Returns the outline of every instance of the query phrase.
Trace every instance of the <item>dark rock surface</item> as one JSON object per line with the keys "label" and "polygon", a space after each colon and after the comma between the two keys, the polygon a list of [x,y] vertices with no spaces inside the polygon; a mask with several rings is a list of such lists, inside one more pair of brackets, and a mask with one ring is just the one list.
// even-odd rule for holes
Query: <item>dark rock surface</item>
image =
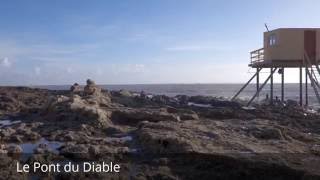
{"label": "dark rock surface", "polygon": [[[257,105],[253,108],[243,108],[242,104],[218,98],[198,96],[189,97],[184,95],[173,97],[162,95],[149,96],[145,93],[137,94],[124,90],[110,92],[103,90],[91,80],[87,80],[87,84],[83,90],[76,84],[71,87],[70,91],[57,91],[19,87],[0,87],[0,116],[2,120],[9,119],[16,122],[0,125],[0,138],[1,142],[0,151],[4,155],[0,161],[0,173],[1,177],[13,176],[19,179],[27,178],[26,174],[15,174],[13,162],[24,160],[15,158],[24,154],[27,147],[32,147],[32,153],[26,162],[40,161],[44,162],[57,161],[113,161],[121,163],[122,167],[121,174],[100,174],[96,173],[82,174],[55,174],[56,178],[127,179],[273,179],[320,179],[320,116],[318,112],[302,108],[292,101],[272,106],[263,104]],[[52,177],[48,174],[43,177]]]}

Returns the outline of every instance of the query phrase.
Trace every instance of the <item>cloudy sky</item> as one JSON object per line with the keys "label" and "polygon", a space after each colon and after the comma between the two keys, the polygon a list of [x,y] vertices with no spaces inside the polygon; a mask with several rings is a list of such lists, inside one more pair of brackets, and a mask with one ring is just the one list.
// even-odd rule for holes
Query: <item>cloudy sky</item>
{"label": "cloudy sky", "polygon": [[[16,0],[0,1],[0,85],[32,85],[69,84],[75,82],[84,83],[85,79],[91,78],[102,84],[172,83],[244,83],[253,72],[248,67],[250,51],[262,47],[262,34],[265,30],[264,23],[268,23],[270,29],[281,27],[320,27],[319,0],[270,0],[266,1],[236,0],[136,0],[94,0],[90,1],[80,0],[32,0],[28,1]],[[292,71],[285,81],[294,82],[298,80],[298,75]]]}

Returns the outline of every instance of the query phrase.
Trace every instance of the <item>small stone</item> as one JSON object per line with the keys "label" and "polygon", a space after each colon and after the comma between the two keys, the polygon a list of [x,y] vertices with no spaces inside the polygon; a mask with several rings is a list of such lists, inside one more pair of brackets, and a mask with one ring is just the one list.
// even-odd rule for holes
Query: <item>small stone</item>
{"label": "small stone", "polygon": [[7,150],[9,154],[19,154],[23,152],[22,148],[18,145],[12,145],[8,147]]}
{"label": "small stone", "polygon": [[120,95],[126,97],[132,97],[133,96],[132,93],[127,90],[121,89],[119,92]]}
{"label": "small stone", "polygon": [[81,90],[81,88],[78,83],[74,83],[70,88],[70,91],[76,93],[76,92],[80,92]]}
{"label": "small stone", "polygon": [[100,152],[99,147],[94,145],[91,145],[88,150],[90,154],[93,154],[95,156],[99,154]]}
{"label": "small stone", "polygon": [[95,85],[95,82],[93,80],[89,79],[88,78],[86,82],[88,86],[89,85]]}

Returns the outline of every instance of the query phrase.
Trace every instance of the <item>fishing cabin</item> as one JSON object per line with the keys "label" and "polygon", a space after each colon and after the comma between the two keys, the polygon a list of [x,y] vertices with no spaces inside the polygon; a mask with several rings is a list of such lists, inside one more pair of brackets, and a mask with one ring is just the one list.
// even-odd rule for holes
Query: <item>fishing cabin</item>
{"label": "fishing cabin", "polygon": [[[304,80],[305,84],[305,104],[308,105],[308,82],[309,80],[319,102],[320,104],[320,85],[318,80],[320,80],[320,70],[319,66],[320,60],[320,28],[281,28],[270,31],[264,32],[263,48],[255,50],[250,53],[250,60],[249,67],[256,69],[256,72],[249,80],[236,94],[232,99],[234,100],[247,86],[253,79],[256,79],[256,92],[250,100],[249,99],[248,106],[249,106],[263,88],[268,81],[270,81],[270,103],[273,104],[273,76],[276,71],[281,75],[281,101],[284,102],[284,80],[285,68],[299,68],[300,77],[299,81],[300,99],[300,105],[303,105],[302,84],[302,74],[304,69],[306,75]],[[265,68],[270,69],[270,74],[266,80],[260,85],[259,72]]]}

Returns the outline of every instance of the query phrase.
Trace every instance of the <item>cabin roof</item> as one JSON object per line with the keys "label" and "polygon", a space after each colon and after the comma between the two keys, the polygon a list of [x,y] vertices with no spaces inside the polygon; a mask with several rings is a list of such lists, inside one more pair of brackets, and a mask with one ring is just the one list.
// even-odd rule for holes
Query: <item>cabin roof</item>
{"label": "cabin roof", "polygon": [[272,32],[273,31],[286,30],[290,31],[291,30],[320,30],[320,28],[276,28],[278,29],[274,29],[269,31],[265,31],[265,33]]}

